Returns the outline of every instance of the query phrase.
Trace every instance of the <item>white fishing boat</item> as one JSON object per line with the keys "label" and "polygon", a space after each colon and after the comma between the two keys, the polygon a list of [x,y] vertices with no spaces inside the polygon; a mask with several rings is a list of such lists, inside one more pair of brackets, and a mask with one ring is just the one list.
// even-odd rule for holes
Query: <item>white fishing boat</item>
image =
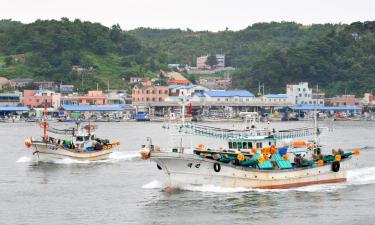
{"label": "white fishing boat", "polygon": [[[83,127],[79,122],[75,128],[61,130],[53,128],[49,128],[45,118],[41,124],[41,125],[44,130],[44,135],[41,139],[31,138],[26,138],[25,143],[26,147],[33,149],[33,154],[37,159],[39,161],[51,161],[57,159],[64,159],[68,158],[83,161],[94,161],[107,159],[112,152],[114,148],[121,144],[118,142],[110,142],[110,140],[98,138],[94,132],[95,126],[89,124]],[[54,137],[47,135],[47,131],[61,136],[57,137]]]}
{"label": "white fishing boat", "polygon": [[[161,149],[153,145],[150,137],[148,144],[142,146],[141,155],[143,159],[150,159],[157,163],[157,168],[163,171],[168,176],[171,189],[190,185],[211,185],[234,188],[240,187],[249,188],[264,188],[268,189],[297,187],[308,185],[328,183],[345,182],[347,178],[347,171],[357,160],[359,149],[349,151],[335,150],[330,154],[323,155],[322,147],[319,143],[319,136],[323,129],[317,127],[317,122],[315,127],[277,131],[273,129],[258,129],[252,125],[243,130],[231,130],[184,123],[175,127],[181,135],[180,145],[167,149]],[[200,144],[196,147],[184,147],[182,139],[187,133],[208,136],[227,140],[227,147],[217,149]],[[302,140],[312,136],[316,139],[312,141]]]}

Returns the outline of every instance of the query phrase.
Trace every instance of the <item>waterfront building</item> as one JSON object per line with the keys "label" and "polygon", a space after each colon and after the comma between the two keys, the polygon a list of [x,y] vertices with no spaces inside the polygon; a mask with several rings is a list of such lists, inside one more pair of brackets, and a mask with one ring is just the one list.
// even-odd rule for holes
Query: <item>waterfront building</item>
{"label": "waterfront building", "polygon": [[308,82],[301,82],[298,84],[288,84],[287,87],[287,94],[288,102],[290,102],[295,105],[324,105],[324,93],[313,93],[312,89],[308,87]]}
{"label": "waterfront building", "polygon": [[364,96],[363,100],[362,98],[362,103],[367,106],[375,106],[375,95],[374,95],[371,93],[365,93]]}
{"label": "waterfront building", "polygon": [[20,92],[9,92],[7,93],[0,93],[0,106],[17,106],[21,104],[22,93]]}
{"label": "waterfront building", "polygon": [[288,98],[287,94],[266,94],[266,95],[259,97],[263,100],[261,101],[270,102],[277,102],[288,103]]}
{"label": "waterfront building", "polygon": [[133,103],[140,102],[163,102],[169,95],[169,88],[166,86],[155,86],[151,85],[145,86],[139,85],[135,85],[132,90],[132,101]]}
{"label": "waterfront building", "polygon": [[61,99],[61,104],[64,105],[105,105],[107,97],[104,95],[102,91],[96,90],[94,91],[87,91],[89,92],[85,95],[74,95],[62,96]]}
{"label": "waterfront building", "polygon": [[362,107],[363,106],[362,99],[354,97],[356,96],[354,95],[344,95],[335,97],[329,99],[329,103],[334,106],[358,106]]}
{"label": "waterfront building", "polygon": [[235,102],[238,103],[245,102],[249,102],[255,100],[255,96],[250,92],[245,90],[211,90],[203,93],[198,93],[194,95],[193,101],[218,102],[221,103]]}
{"label": "waterfront building", "polygon": [[169,90],[169,96],[191,96],[197,93],[202,93],[209,90],[209,89],[199,85],[190,84],[188,85],[179,85],[174,84],[168,86]]}
{"label": "waterfront building", "polygon": [[42,107],[46,104],[48,107],[52,107],[56,109],[60,106],[61,94],[59,93],[55,93],[54,91],[46,90],[24,90],[23,92],[23,96],[22,103],[24,106],[33,107]]}

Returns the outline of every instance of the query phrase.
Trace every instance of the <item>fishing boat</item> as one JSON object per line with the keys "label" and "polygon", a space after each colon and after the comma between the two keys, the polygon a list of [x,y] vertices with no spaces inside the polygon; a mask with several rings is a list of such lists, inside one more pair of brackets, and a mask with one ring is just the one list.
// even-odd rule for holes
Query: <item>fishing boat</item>
{"label": "fishing boat", "polygon": [[[44,117],[41,126],[44,130],[44,134],[42,138],[29,138],[25,139],[25,146],[29,148],[33,149],[33,154],[37,159],[39,161],[50,161],[56,159],[64,159],[68,158],[81,161],[94,161],[107,159],[116,147],[121,144],[118,142],[111,142],[107,139],[98,138],[95,133],[95,126],[90,124],[83,126],[79,123],[76,123],[76,127],[69,129],[62,129],[50,128],[46,120],[46,111],[45,109]],[[60,136],[61,137],[54,137],[47,135],[47,131]]]}
{"label": "fishing boat", "polygon": [[[157,163],[157,168],[163,171],[168,176],[170,185],[167,191],[187,185],[211,185],[234,188],[240,187],[247,188],[275,189],[297,187],[317,184],[345,182],[347,178],[347,170],[358,161],[359,149],[344,151],[340,149],[334,150],[329,154],[323,154],[323,147],[319,142],[319,136],[325,128],[318,128],[316,119],[314,127],[301,128],[288,130],[279,130],[264,128],[259,129],[253,125],[247,126],[242,130],[232,130],[187,123],[176,125],[177,133],[181,133],[179,145],[163,150],[153,144],[151,138],[148,138],[148,143],[142,146],[141,153],[142,159],[149,159]],[[199,144],[195,147],[184,147],[182,139],[186,134],[192,134],[222,139],[226,140],[227,146],[223,148],[214,148]],[[307,139],[314,136],[313,140]]]}

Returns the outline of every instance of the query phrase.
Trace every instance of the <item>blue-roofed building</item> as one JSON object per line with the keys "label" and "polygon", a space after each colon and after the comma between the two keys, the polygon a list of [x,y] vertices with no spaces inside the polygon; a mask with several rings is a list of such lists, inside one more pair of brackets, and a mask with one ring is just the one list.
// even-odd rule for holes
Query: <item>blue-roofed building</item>
{"label": "blue-roofed building", "polygon": [[262,101],[269,103],[275,103],[279,102],[280,103],[284,103],[288,102],[288,98],[287,94],[267,94],[263,96],[262,97]]}
{"label": "blue-roofed building", "polygon": [[169,95],[172,96],[192,96],[198,93],[202,93],[206,91],[208,91],[208,89],[202,86],[193,84],[183,85],[173,84],[168,86],[169,90]]}
{"label": "blue-roofed building", "polygon": [[204,101],[213,102],[249,102],[255,99],[255,97],[251,92],[244,90],[209,90],[211,91],[207,91],[202,94],[198,95],[195,96],[196,99],[199,98],[201,102],[204,98]]}

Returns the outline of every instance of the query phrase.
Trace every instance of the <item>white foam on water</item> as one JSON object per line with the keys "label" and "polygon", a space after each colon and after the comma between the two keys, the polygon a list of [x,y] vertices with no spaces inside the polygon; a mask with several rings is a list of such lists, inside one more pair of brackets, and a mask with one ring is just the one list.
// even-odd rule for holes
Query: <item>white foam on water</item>
{"label": "white foam on water", "polygon": [[163,183],[157,180],[154,180],[142,186],[143,189],[159,189],[163,188],[164,184],[163,186]]}
{"label": "white foam on water", "polygon": [[180,187],[179,188],[179,189],[184,190],[200,192],[204,192],[223,193],[229,193],[244,192],[248,192],[254,190],[254,189],[245,188],[241,187],[233,188],[222,187],[213,185],[185,185]]}
{"label": "white foam on water", "polygon": [[375,184],[375,167],[368,167],[366,168],[361,168],[350,170],[347,173],[347,182],[338,183],[330,184],[315,185],[300,187],[301,188],[290,189],[292,190],[310,192],[331,192],[346,188],[353,185],[358,185]]}
{"label": "white foam on water", "polygon": [[140,159],[140,155],[139,151],[131,151],[127,152],[114,152],[109,155],[109,160],[106,161],[115,161],[126,160],[130,161],[131,160]]}
{"label": "white foam on water", "polygon": [[289,189],[287,190],[291,190],[303,192],[332,192],[336,191],[340,189],[343,189],[347,187],[347,184],[345,183],[335,183],[333,184],[326,184],[312,185],[295,188]]}
{"label": "white foam on water", "polygon": [[86,164],[91,162],[89,161],[85,161],[77,160],[69,158],[65,158],[63,159],[55,159],[48,161],[49,163],[62,164]]}
{"label": "white foam on water", "polygon": [[15,162],[20,163],[25,163],[36,162],[36,161],[33,157],[23,156],[21,157]]}
{"label": "white foam on water", "polygon": [[[127,161],[138,159],[140,159],[140,155],[138,151],[132,151],[130,152],[114,152],[110,154],[108,159],[103,160],[93,161],[77,160],[69,158],[59,159],[51,159],[47,161],[42,161],[44,162],[56,164],[78,164],[99,163],[105,163],[112,162],[110,163],[122,161],[124,160]],[[33,162],[37,163],[38,161],[36,157],[32,157],[24,156],[19,158],[17,161],[19,163],[29,163]]]}
{"label": "white foam on water", "polygon": [[365,168],[361,168],[348,171],[348,175],[347,176],[348,180],[348,184],[355,185],[374,184],[375,184],[375,167],[367,167]]}

